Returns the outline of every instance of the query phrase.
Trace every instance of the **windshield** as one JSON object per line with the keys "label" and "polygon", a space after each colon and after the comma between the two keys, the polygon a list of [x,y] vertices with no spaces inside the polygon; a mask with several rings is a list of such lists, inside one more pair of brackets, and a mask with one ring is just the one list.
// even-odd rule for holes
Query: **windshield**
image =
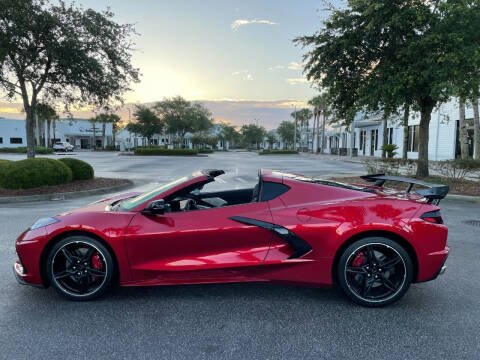
{"label": "windshield", "polygon": [[191,174],[190,176],[186,176],[161,186],[149,192],[140,195],[133,198],[129,199],[121,204],[121,208],[124,210],[130,210],[143,203],[147,201],[156,197],[162,193],[176,186],[181,183],[185,182],[193,178]]}

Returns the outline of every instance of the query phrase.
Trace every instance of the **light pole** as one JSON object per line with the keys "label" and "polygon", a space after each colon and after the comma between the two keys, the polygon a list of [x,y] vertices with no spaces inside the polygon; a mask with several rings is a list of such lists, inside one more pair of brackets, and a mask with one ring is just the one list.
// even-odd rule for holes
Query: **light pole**
{"label": "light pole", "polygon": [[294,147],[294,150],[296,150],[296,135],[297,123],[296,106],[295,104],[294,109],[294,145],[293,143]]}

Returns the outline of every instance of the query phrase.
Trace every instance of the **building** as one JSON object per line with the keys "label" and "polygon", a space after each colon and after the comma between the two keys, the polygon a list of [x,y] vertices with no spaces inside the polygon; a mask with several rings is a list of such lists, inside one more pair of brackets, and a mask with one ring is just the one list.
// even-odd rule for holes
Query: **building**
{"label": "building", "polygon": [[[359,156],[381,156],[381,151],[383,135],[381,114],[367,116],[358,113],[350,127],[332,124],[326,132],[325,152],[330,153],[351,153],[352,148],[357,150]],[[435,161],[454,159],[460,157],[459,132],[459,113],[457,100],[453,100],[441,105],[432,112],[429,131],[429,159]],[[420,113],[411,112],[408,124],[408,135],[407,152],[408,158],[417,159],[418,154]],[[391,117],[387,123],[387,140],[389,144],[394,144],[398,146],[396,157],[401,157],[403,150],[403,136],[404,130],[401,117]],[[469,141],[470,155],[473,155],[473,109],[467,105],[466,114]]]}
{"label": "building", "polygon": [[[55,122],[55,126],[52,125],[50,129],[50,140],[53,145],[53,142],[66,141],[74,145],[76,149],[90,149],[94,148],[93,124],[85,119],[78,119],[68,118]],[[0,147],[19,147],[26,146],[26,137],[25,120],[5,119],[0,119]],[[106,124],[105,139],[102,138],[102,124],[98,122],[95,126],[95,143],[96,147],[103,147],[103,144],[108,145],[113,144],[112,128],[111,124]],[[46,144],[45,139],[48,138],[46,126],[41,123],[40,130],[40,144]]]}

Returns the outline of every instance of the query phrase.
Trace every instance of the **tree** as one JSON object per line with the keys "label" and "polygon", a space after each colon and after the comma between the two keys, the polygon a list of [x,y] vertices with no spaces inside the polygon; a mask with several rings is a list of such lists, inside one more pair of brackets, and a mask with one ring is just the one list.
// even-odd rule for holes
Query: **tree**
{"label": "tree", "polygon": [[137,105],[134,114],[136,121],[128,124],[126,128],[129,132],[140,135],[143,137],[148,139],[148,143],[151,144],[151,139],[155,134],[159,134],[163,131],[164,127],[164,121],[157,116],[154,111],[146,106],[142,105]]}
{"label": "tree", "polygon": [[40,99],[46,102],[50,99],[60,99],[68,105],[79,104],[103,105],[111,101],[120,102],[125,91],[129,90],[129,83],[138,81],[139,73],[131,64],[131,55],[134,45],[129,37],[135,32],[131,24],[117,24],[113,19],[113,13],[109,11],[100,12],[50,0],[0,0],[0,85],[10,99],[21,97],[26,115],[27,157],[35,157],[34,124],[35,113]]}
{"label": "tree", "polygon": [[[448,100],[460,88],[465,95],[478,88],[480,61],[480,36],[480,3],[475,0],[411,0],[406,2],[399,0],[350,0],[345,8],[333,11],[329,18],[325,21],[323,29],[313,35],[297,38],[295,42],[312,48],[305,55],[305,70],[307,78],[317,83],[328,90],[334,108],[344,118],[346,123],[350,123],[356,110],[363,107],[392,113],[406,104],[410,104],[420,112],[418,165],[416,175],[421,178],[428,176],[428,147],[429,125],[433,108],[439,104]],[[459,77],[463,81],[458,84]]]}
{"label": "tree", "polygon": [[277,132],[280,137],[281,138],[283,143],[288,147],[288,144],[293,144],[294,140],[295,126],[294,122],[288,121],[282,121],[279,125],[277,129]]}
{"label": "tree", "polygon": [[265,137],[266,131],[264,127],[256,125],[257,124],[249,124],[247,125],[243,125],[241,129],[241,133],[244,140],[246,144],[250,146],[254,144],[256,148],[258,148],[260,143],[262,142],[264,137]]}
{"label": "tree", "polygon": [[194,133],[208,130],[213,126],[213,122],[211,118],[211,112],[201,104],[197,103],[192,103],[179,96],[172,98],[166,98],[162,101],[158,102],[154,105],[154,109],[166,124],[168,133],[178,135],[183,142],[186,132]]}
{"label": "tree", "polygon": [[240,137],[240,135],[234,126],[232,126],[226,123],[222,123],[221,125],[221,129],[220,136],[221,140],[228,141],[231,147],[233,147]]}
{"label": "tree", "polygon": [[460,97],[459,100],[459,140],[461,152],[461,159],[468,159],[469,155],[468,137],[467,130],[467,124],[465,116],[466,101],[464,97]]}
{"label": "tree", "polygon": [[273,149],[273,144],[277,142],[277,138],[275,132],[275,131],[271,130],[273,131],[269,131],[266,135],[267,142],[269,145],[269,149]]}
{"label": "tree", "polygon": [[37,113],[38,119],[46,124],[47,130],[46,147],[47,147],[51,146],[51,142],[50,131],[52,122],[58,121],[59,117],[54,108],[47,104],[41,103],[40,102],[37,106]]}
{"label": "tree", "polygon": [[479,105],[478,98],[475,98],[472,102],[474,117],[473,122],[474,120],[474,159],[476,160],[480,160],[480,122],[479,109]]}
{"label": "tree", "polygon": [[112,135],[113,145],[115,148],[116,144],[116,133],[118,132],[121,120],[119,116],[115,114],[110,114],[110,122],[112,125]]}
{"label": "tree", "polygon": [[93,149],[96,149],[97,145],[96,144],[96,125],[98,121],[98,116],[94,116],[96,117],[89,118],[88,121],[92,124],[93,140]]}
{"label": "tree", "polygon": [[[313,112],[315,116],[316,113],[317,121],[317,127],[316,136],[315,147],[314,151],[315,153],[320,145],[321,153],[325,152],[324,151],[325,131],[325,127],[327,119],[330,114],[330,101],[327,92],[324,92],[316,96],[309,101],[310,105],[314,106]],[[321,138],[320,144],[318,144],[318,138],[320,135],[320,127],[319,123],[320,117],[322,117]],[[354,136],[354,133],[351,135]],[[353,143],[352,146],[353,149]]]}
{"label": "tree", "polygon": [[300,144],[302,145],[305,140],[307,141],[307,146],[308,144],[308,131],[309,121],[312,117],[313,116],[313,112],[309,109],[308,108],[304,108],[304,109],[299,110],[291,113],[291,117],[294,118],[299,126],[301,135],[300,138]]}
{"label": "tree", "polygon": [[409,135],[408,128],[408,124],[410,112],[410,107],[408,104],[404,105],[404,114],[402,123],[403,129],[403,139],[402,158],[403,160],[407,160],[408,156],[408,133]]}

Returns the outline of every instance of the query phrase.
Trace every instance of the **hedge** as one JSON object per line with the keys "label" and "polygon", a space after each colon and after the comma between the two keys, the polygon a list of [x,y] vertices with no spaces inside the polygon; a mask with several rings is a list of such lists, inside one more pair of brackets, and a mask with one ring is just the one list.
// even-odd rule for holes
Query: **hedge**
{"label": "hedge", "polygon": [[2,179],[3,179],[5,174],[9,167],[13,162],[8,160],[0,159],[0,184],[2,183]]}
{"label": "hedge", "polygon": [[205,154],[212,153],[215,151],[212,149],[200,149],[199,148],[198,153],[202,153]]}
{"label": "hedge", "polygon": [[94,178],[94,171],[91,165],[84,161],[72,158],[63,158],[58,160],[68,166],[72,172],[73,180],[86,180]]}
{"label": "hedge", "polygon": [[172,156],[186,156],[197,155],[198,153],[197,149],[166,149],[158,147],[147,147],[143,148],[139,147],[134,149],[134,154],[137,155],[149,155]]}
{"label": "hedge", "polygon": [[265,155],[282,154],[298,154],[298,151],[294,150],[263,150],[259,152],[259,155]]}
{"label": "hedge", "polygon": [[39,158],[32,158],[13,162],[8,165],[3,177],[1,180],[1,187],[9,189],[26,189],[44,186],[53,185],[65,184],[72,181],[72,172],[68,166],[61,162],[53,159]]}
{"label": "hedge", "polygon": [[[0,152],[5,153],[27,153],[27,148],[25,147],[2,147],[4,148],[0,148]],[[43,147],[39,146],[35,148],[36,155],[37,154],[51,154],[55,151],[51,148]]]}

